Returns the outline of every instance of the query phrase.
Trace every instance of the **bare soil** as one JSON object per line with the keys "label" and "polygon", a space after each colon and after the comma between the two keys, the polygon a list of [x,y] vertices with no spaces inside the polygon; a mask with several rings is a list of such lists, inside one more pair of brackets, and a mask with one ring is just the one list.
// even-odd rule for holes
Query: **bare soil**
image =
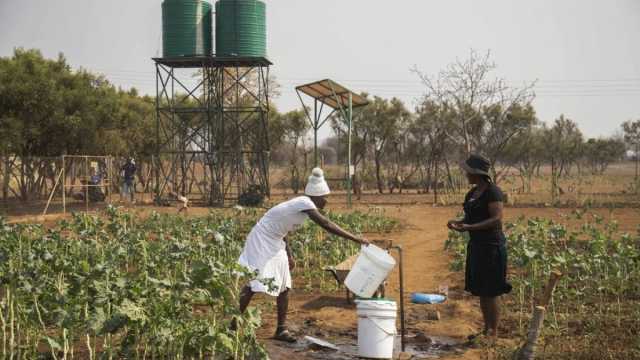
{"label": "bare soil", "polygon": [[[483,325],[477,299],[463,292],[464,282],[462,273],[454,273],[449,270],[449,257],[444,251],[444,243],[447,237],[446,222],[460,210],[455,207],[442,208],[427,206],[384,206],[387,215],[399,219],[404,225],[403,230],[384,237],[393,239],[394,244],[402,245],[404,252],[405,301],[407,305],[407,327],[409,335],[422,334],[434,338],[454,339],[457,343],[437,357],[443,359],[490,359],[496,356],[491,348],[475,349],[464,344],[467,336],[479,331]],[[290,323],[299,336],[309,335],[340,343],[350,339],[353,344],[357,333],[357,320],[355,307],[346,303],[343,292],[331,293],[307,293],[293,290],[290,308]],[[259,334],[267,346],[273,359],[317,359],[316,352],[283,346],[269,339],[275,327],[274,307],[265,306],[263,316],[265,323]],[[613,209],[596,211],[606,219],[617,219],[623,231],[636,231],[640,222],[640,209]],[[443,285],[449,287],[449,298],[446,303],[437,305],[418,305],[409,303],[409,293],[414,292],[435,292]],[[570,210],[563,210],[540,208],[506,209],[507,219],[514,219],[520,216],[535,217],[549,217],[561,221]],[[397,270],[390,276],[387,297],[398,300],[399,288]],[[516,346],[520,340],[511,336],[509,329],[503,328],[499,341],[501,345]],[[440,312],[441,320],[429,320],[428,313],[434,310]],[[263,306],[271,303],[271,299],[264,299]]]}

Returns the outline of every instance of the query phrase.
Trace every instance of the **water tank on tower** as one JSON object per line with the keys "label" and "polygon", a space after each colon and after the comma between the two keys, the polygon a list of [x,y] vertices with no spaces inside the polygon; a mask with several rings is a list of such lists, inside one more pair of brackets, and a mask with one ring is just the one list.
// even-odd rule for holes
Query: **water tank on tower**
{"label": "water tank on tower", "polygon": [[211,4],[205,1],[197,0],[165,0],[162,4],[163,50],[163,57],[210,56],[212,53],[212,8]]}
{"label": "water tank on tower", "polygon": [[216,4],[216,56],[262,57],[266,57],[266,6],[264,2],[256,0],[219,0]]}

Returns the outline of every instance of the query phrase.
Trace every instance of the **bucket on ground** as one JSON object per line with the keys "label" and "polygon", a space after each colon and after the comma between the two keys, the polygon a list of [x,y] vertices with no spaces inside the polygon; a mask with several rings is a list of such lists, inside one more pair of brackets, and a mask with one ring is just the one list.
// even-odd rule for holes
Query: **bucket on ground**
{"label": "bucket on ground", "polygon": [[394,301],[384,300],[357,300],[358,330],[358,356],[367,358],[380,359],[389,359],[393,358],[394,342],[396,335],[396,322],[397,306]]}
{"label": "bucket on ground", "polygon": [[351,269],[344,282],[345,286],[357,296],[363,298],[371,298],[377,289],[387,277],[396,264],[395,259],[386,251],[374,245],[369,245],[362,249],[355,263]]}

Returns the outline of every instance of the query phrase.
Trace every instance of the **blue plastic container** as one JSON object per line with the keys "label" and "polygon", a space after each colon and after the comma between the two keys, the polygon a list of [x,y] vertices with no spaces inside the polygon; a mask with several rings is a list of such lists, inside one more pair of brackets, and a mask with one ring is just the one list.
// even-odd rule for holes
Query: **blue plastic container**
{"label": "blue plastic container", "polygon": [[413,293],[411,295],[411,301],[412,303],[421,304],[436,304],[443,303],[446,299],[445,295],[435,294]]}

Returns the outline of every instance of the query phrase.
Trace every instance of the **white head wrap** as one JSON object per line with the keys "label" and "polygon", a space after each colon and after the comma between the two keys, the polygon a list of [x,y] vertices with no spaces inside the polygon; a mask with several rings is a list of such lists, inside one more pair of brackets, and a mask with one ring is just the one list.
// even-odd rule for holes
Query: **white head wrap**
{"label": "white head wrap", "polygon": [[308,180],[305,190],[305,194],[309,196],[325,196],[329,194],[330,190],[328,185],[324,178],[323,170],[319,168],[314,168],[311,175]]}

